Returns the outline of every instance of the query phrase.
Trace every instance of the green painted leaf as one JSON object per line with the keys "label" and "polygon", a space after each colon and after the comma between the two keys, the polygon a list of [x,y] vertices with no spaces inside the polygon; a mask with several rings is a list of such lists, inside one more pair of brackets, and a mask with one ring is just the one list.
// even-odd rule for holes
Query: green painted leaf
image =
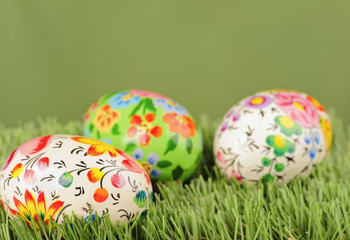
{"label": "green painted leaf", "polygon": [[119,126],[117,123],[113,126],[112,131],[113,135],[120,135]]}
{"label": "green painted leaf", "polygon": [[132,142],[129,142],[126,146],[125,151],[123,152],[128,152],[132,151],[136,148],[136,144]]}
{"label": "green painted leaf", "polygon": [[272,162],[271,159],[267,158],[269,157],[264,157],[262,160],[262,165],[266,167],[270,166]]}
{"label": "green painted leaf", "polygon": [[182,170],[181,166],[177,166],[172,172],[173,180],[176,180],[180,178],[183,172],[183,168]]}
{"label": "green painted leaf", "polygon": [[174,135],[173,134],[173,138],[172,136],[168,141],[166,151],[164,152],[164,156],[165,155],[169,152],[174,150],[177,146],[178,142],[178,138],[179,138],[178,134]]}
{"label": "green painted leaf", "polygon": [[192,144],[192,140],[188,137],[186,141],[186,149],[189,154],[191,154],[193,145]]}
{"label": "green painted leaf", "polygon": [[146,114],[146,111],[149,111],[154,113],[156,112],[156,108],[154,107],[153,100],[149,98],[145,99],[144,98],[145,104],[143,111],[143,114]]}
{"label": "green painted leaf", "polygon": [[171,162],[167,160],[162,160],[164,161],[160,161],[157,163],[157,167],[162,168],[168,167],[172,165],[172,163]]}
{"label": "green painted leaf", "polygon": [[144,103],[145,101],[145,99],[141,100],[131,113],[129,116],[130,117],[134,115],[135,115],[135,114],[141,107]]}
{"label": "green painted leaf", "polygon": [[96,132],[96,137],[97,139],[101,139],[101,135],[99,131]]}
{"label": "green painted leaf", "polygon": [[277,172],[280,172],[284,170],[285,167],[283,163],[277,163],[274,168],[275,168],[276,173]]}
{"label": "green painted leaf", "polygon": [[92,124],[90,124],[89,128],[90,134],[94,129],[94,125]]}

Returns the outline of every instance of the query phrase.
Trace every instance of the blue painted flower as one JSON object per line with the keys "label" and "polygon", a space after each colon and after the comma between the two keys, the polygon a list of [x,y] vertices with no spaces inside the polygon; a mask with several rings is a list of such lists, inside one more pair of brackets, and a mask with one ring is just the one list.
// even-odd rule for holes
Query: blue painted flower
{"label": "blue painted flower", "polygon": [[313,159],[316,157],[318,151],[317,146],[318,145],[320,144],[321,138],[320,140],[320,135],[318,131],[314,131],[314,132],[307,133],[304,138],[304,140],[306,144],[312,146],[309,149],[309,156],[312,160]]}
{"label": "blue painted flower", "polygon": [[[148,174],[149,174],[153,177],[157,178],[158,177],[161,175],[161,171],[158,169],[153,168],[158,165],[157,164],[159,161],[159,155],[155,153],[149,153],[147,156],[147,161],[145,161],[141,162],[141,164]],[[138,161],[142,160],[144,157],[144,152],[140,149],[135,149],[133,153],[133,157]]]}
{"label": "blue painted flower", "polygon": [[118,93],[111,97],[108,101],[111,106],[112,109],[121,108],[125,108],[129,106],[129,105],[136,104],[140,101],[140,97],[132,94],[128,92],[120,92],[122,93]]}
{"label": "blue painted flower", "polygon": [[188,115],[188,114],[187,110],[176,102],[173,101],[169,99],[154,99],[153,102],[155,106],[156,107],[161,106],[164,111],[167,112],[174,112],[178,114],[179,115]]}
{"label": "blue painted flower", "polygon": [[86,216],[84,219],[85,222],[88,222],[95,221],[97,218],[100,225],[102,221],[100,217],[94,213],[94,214]]}
{"label": "blue painted flower", "polygon": [[110,145],[112,145],[112,140],[110,139],[100,139],[100,141],[104,142]]}
{"label": "blue painted flower", "polygon": [[144,208],[146,205],[147,196],[145,191],[144,190],[140,190],[142,191],[137,192],[133,200],[134,200],[134,201],[139,208]]}

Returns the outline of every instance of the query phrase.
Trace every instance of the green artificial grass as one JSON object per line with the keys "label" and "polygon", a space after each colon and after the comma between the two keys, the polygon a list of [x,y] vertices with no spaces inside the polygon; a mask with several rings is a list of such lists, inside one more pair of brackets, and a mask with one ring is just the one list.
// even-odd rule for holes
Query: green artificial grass
{"label": "green artificial grass", "polygon": [[[350,177],[350,157],[348,151],[350,144],[348,137],[350,128],[345,128],[340,119],[333,116],[332,120],[334,127],[334,144],[327,158],[317,166],[310,177],[293,181],[288,184],[277,187],[270,183],[251,187],[233,182],[227,182],[218,173],[214,165],[211,151],[213,138],[217,123],[213,123],[206,117],[201,117],[200,124],[204,140],[204,157],[200,167],[193,178],[184,184],[174,182],[166,184],[158,184],[154,201],[148,215],[144,220],[122,226],[112,226],[108,218],[103,218],[103,227],[96,221],[85,222],[77,217],[65,218],[63,224],[50,223],[50,227],[41,224],[39,231],[34,226],[30,228],[20,219],[10,220],[4,211],[0,209],[0,239],[87,239],[193,239],[350,239],[350,199],[349,195]],[[14,148],[25,141],[38,136],[50,134],[82,134],[81,128],[82,122],[74,121],[63,124],[52,118],[21,124],[17,127],[10,128],[0,125],[0,160],[2,164]]]}

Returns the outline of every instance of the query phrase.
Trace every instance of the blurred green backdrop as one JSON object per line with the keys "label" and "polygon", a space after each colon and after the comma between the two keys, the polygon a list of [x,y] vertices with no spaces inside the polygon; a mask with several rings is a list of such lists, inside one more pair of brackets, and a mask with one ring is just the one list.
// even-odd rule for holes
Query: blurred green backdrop
{"label": "blurred green backdrop", "polygon": [[190,1],[186,0],[104,1],[87,1],[5,0],[0,2],[0,97],[1,121],[10,127],[18,122],[35,119],[39,116],[56,116],[61,120],[80,119],[90,105],[97,97],[113,91],[134,88],[152,90],[171,97],[184,105],[197,118],[202,113],[207,113],[214,118],[220,117],[238,100],[257,91],[273,88],[285,88],[305,91],[319,100],[327,107],[334,107],[345,122],[350,122],[350,114],[348,93],[350,86],[350,1],[295,0],[291,1],[269,0]]}

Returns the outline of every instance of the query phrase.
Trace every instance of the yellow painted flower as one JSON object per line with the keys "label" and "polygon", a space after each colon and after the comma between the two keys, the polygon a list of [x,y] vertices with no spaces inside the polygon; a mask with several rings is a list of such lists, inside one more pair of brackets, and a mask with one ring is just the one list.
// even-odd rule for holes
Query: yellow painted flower
{"label": "yellow painted flower", "polygon": [[94,183],[98,181],[102,178],[104,174],[99,168],[95,167],[91,169],[90,169],[88,173],[87,172],[87,176],[90,182]]}
{"label": "yellow painted flower", "polygon": [[120,118],[120,114],[119,111],[115,110],[112,109],[110,105],[106,105],[104,106],[103,106],[99,109],[98,110],[94,118],[93,123],[100,132],[109,132],[115,124],[116,123],[117,123]]}
{"label": "yellow painted flower", "polygon": [[64,202],[57,200],[51,204],[47,209],[46,206],[46,199],[43,191],[38,195],[38,199],[36,200],[33,194],[26,189],[25,196],[25,203],[22,202],[15,197],[13,197],[14,203],[17,209],[18,210],[10,209],[11,213],[15,215],[20,215],[25,221],[29,223],[33,219],[39,220],[39,218],[48,224],[50,218],[54,219],[55,216],[63,207]]}
{"label": "yellow painted flower", "polygon": [[94,139],[83,137],[71,137],[71,139],[77,142],[90,145],[90,147],[87,152],[88,155],[93,156],[99,156],[104,154],[108,152],[111,157],[116,157],[118,154],[118,150],[112,146],[104,142]]}
{"label": "yellow painted flower", "polygon": [[332,142],[333,134],[333,130],[331,122],[326,119],[327,118],[321,117],[320,120],[321,124],[321,128],[325,137],[326,143],[326,152],[328,152],[331,146]]}
{"label": "yellow painted flower", "polygon": [[23,172],[24,168],[23,164],[22,163],[18,163],[13,169],[11,173],[12,178],[16,178]]}
{"label": "yellow painted flower", "polygon": [[153,166],[146,161],[147,162],[141,162],[142,167],[144,168],[146,172],[150,175],[151,172],[153,168]]}
{"label": "yellow painted flower", "polygon": [[285,155],[286,152],[291,153],[291,154],[294,153],[295,147],[293,143],[286,139],[281,135],[271,135],[266,138],[266,143],[274,149],[274,152],[275,156],[281,156]]}

